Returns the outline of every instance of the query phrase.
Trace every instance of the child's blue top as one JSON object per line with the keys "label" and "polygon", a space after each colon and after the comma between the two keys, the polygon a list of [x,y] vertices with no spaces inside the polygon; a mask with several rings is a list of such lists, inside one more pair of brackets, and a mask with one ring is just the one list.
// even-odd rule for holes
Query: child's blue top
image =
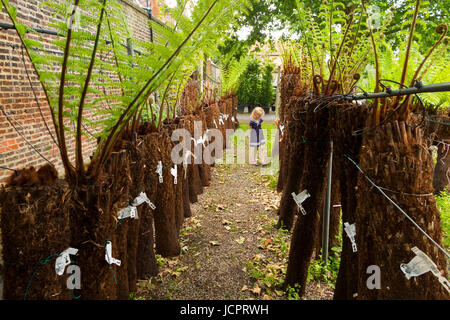
{"label": "child's blue top", "polygon": [[265,144],[266,143],[262,129],[262,124],[263,120],[261,118],[257,121],[250,119],[249,125],[251,129],[250,140],[250,147],[258,147]]}

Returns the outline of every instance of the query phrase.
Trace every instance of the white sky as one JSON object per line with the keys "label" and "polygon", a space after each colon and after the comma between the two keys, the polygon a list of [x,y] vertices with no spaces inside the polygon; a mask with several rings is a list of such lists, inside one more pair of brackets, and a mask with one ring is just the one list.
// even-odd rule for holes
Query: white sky
{"label": "white sky", "polygon": [[165,3],[166,3],[168,7],[173,8],[177,5],[177,1],[175,0],[166,0]]}

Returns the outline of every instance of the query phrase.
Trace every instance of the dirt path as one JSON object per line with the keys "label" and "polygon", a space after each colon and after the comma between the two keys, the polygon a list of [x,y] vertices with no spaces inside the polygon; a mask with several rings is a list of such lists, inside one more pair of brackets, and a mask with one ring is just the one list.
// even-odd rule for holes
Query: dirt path
{"label": "dirt path", "polygon": [[[139,282],[139,289],[134,299],[191,299],[195,300],[252,299],[287,299],[296,297],[294,292],[287,296],[280,288],[286,267],[290,240],[290,233],[278,231],[275,227],[277,220],[276,210],[281,196],[269,186],[274,182],[260,175],[259,168],[246,165],[217,165],[212,170],[212,183],[199,198],[199,202],[192,205],[193,217],[186,220],[181,236],[184,254],[174,259],[159,258],[160,273],[157,277]],[[332,299],[332,288],[323,283],[309,282],[305,299]]]}

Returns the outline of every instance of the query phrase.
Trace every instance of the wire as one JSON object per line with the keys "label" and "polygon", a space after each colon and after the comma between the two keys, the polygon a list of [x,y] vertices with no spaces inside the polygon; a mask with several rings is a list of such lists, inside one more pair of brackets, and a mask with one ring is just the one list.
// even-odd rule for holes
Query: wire
{"label": "wire", "polygon": [[59,149],[60,149],[59,145],[56,140],[48,126],[44,116],[36,93],[32,84],[31,78],[28,71],[25,60],[24,48],[22,45],[21,51],[22,55],[22,59],[23,65],[25,69],[26,73],[29,83],[30,87],[32,90],[35,101],[38,107],[38,109],[43,120],[46,128],[50,135],[52,139],[58,148]]}
{"label": "wire", "polygon": [[[410,126],[413,130],[422,125],[425,120],[426,116],[426,108],[422,100],[418,95],[419,94],[414,94],[414,95],[419,101],[422,107],[423,112],[422,113],[422,119],[420,123],[416,126],[412,127]],[[380,79],[379,82],[387,91],[389,93],[390,88],[386,87],[382,82],[383,81],[391,82],[399,85],[405,87],[403,88],[408,88],[407,86],[399,82],[393,80],[385,79]],[[417,87],[419,88],[423,86],[422,82],[420,82],[416,80],[415,82]],[[406,124],[408,126],[409,126],[407,122]]]}
{"label": "wire", "polygon": [[449,258],[450,258],[450,254],[444,249],[432,238],[417,224],[414,220],[385,193],[382,188],[377,185],[369,178],[355,161],[354,161],[348,156],[344,154],[345,159],[346,158],[355,165],[358,169],[370,183],[371,184],[385,197],[409,220],[413,223],[416,228],[420,231],[436,246]]}
{"label": "wire", "polygon": [[[55,165],[51,162],[40,153],[22,134],[14,125],[9,118],[2,105],[0,108],[10,124],[12,125],[15,130],[30,147],[35,151],[46,161],[53,166]],[[17,124],[23,128],[23,127],[14,120]]]}
{"label": "wire", "polygon": [[406,193],[398,191],[396,191],[386,188],[382,187],[378,187],[381,189],[385,191],[387,191],[393,193],[404,195],[410,196],[421,197],[426,197],[435,195],[433,193],[421,194],[414,194]]}
{"label": "wire", "polygon": [[450,122],[445,122],[447,123],[437,121],[430,119],[426,120],[429,122],[443,125],[450,126]]}
{"label": "wire", "polygon": [[18,171],[17,170],[2,166],[0,166],[0,170],[1,169],[7,170],[15,172],[15,173],[17,177]]}

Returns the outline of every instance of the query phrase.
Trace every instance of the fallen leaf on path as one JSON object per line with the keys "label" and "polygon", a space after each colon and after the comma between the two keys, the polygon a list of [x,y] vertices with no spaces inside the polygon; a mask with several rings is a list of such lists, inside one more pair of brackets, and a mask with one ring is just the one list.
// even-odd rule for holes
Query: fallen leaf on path
{"label": "fallen leaf on path", "polygon": [[184,267],[177,268],[176,271],[179,272],[183,272],[189,269],[189,267],[188,266],[184,266]]}
{"label": "fallen leaf on path", "polygon": [[219,242],[215,241],[210,241],[209,243],[213,246],[218,246],[221,244]]}
{"label": "fallen leaf on path", "polygon": [[275,290],[276,295],[280,297],[284,295],[284,292],[279,290]]}
{"label": "fallen leaf on path", "polygon": [[169,260],[168,263],[169,267],[173,267],[177,265],[178,264],[178,260]]}
{"label": "fallen leaf on path", "polygon": [[261,289],[257,284],[253,289],[249,290],[253,293],[259,295],[261,294]]}
{"label": "fallen leaf on path", "polygon": [[243,244],[245,240],[245,238],[244,237],[240,237],[240,238],[234,240],[239,244]]}
{"label": "fallen leaf on path", "polygon": [[243,293],[243,291],[247,291],[248,289],[247,285],[244,285],[241,290]]}

